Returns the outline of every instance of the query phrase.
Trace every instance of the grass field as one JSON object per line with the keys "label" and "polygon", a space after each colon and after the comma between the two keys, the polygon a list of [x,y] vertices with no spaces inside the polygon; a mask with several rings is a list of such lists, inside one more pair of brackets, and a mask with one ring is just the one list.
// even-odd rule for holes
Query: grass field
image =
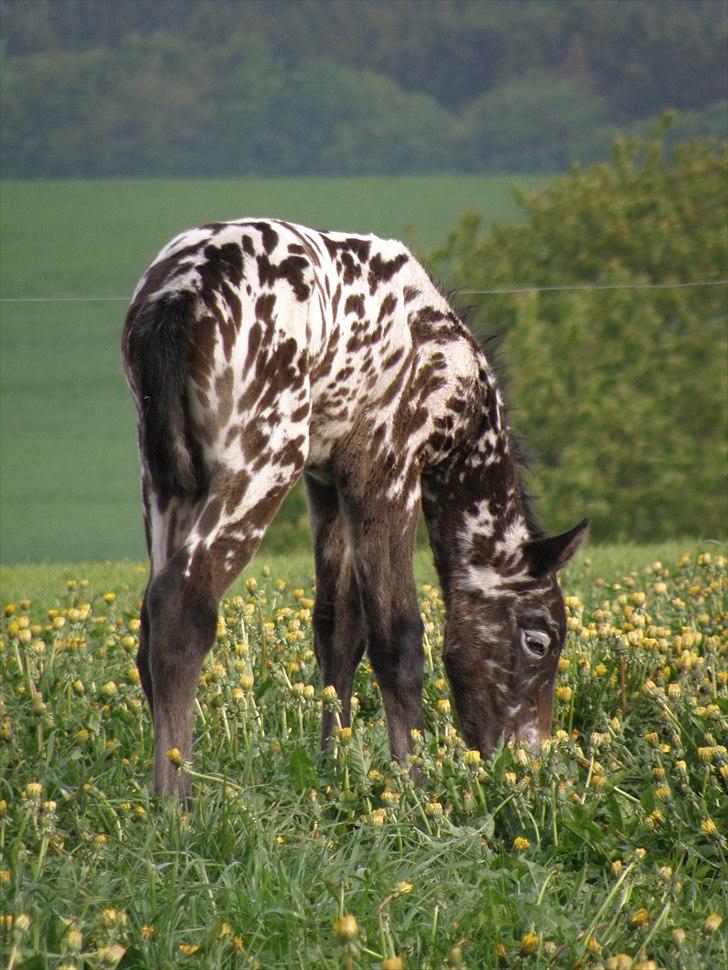
{"label": "grass field", "polygon": [[[143,555],[133,408],[121,372],[119,341],[126,300],[151,259],[174,234],[200,222],[248,215],[274,215],[317,226],[405,238],[422,252],[436,244],[467,209],[478,209],[488,218],[513,216],[515,207],[510,196],[511,178],[487,176],[444,178],[385,178],[6,182],[3,186],[2,298],[119,297],[121,302],[3,303],[0,354],[2,385],[0,428],[1,562],[112,558]],[[537,178],[518,179],[528,188],[540,184]],[[289,513],[300,515],[300,500]]]}
{"label": "grass field", "polygon": [[257,559],[222,604],[217,645],[206,665],[198,695],[194,766],[195,808],[188,814],[149,796],[150,725],[133,664],[145,567],[133,563],[3,568],[6,601],[0,653],[0,951],[8,967],[77,969],[98,967],[425,968],[718,968],[726,965],[728,781],[728,625],[725,612],[726,562],[713,545],[670,544],[654,547],[596,547],[563,574],[571,634],[560,665],[553,742],[535,759],[524,749],[506,746],[485,763],[464,749],[456,735],[441,663],[442,607],[427,556],[418,554],[421,606],[426,626],[426,732],[416,751],[424,781],[416,788],[388,762],[379,694],[365,661],[357,675],[355,724],[324,757],[316,749],[321,693],[311,643],[311,563],[308,557]]}

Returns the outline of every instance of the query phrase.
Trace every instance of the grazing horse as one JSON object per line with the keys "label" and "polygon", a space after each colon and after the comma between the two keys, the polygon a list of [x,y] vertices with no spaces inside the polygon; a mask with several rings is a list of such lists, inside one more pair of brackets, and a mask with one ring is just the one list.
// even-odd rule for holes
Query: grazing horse
{"label": "grazing horse", "polygon": [[[560,536],[544,537],[529,510],[499,389],[485,355],[414,257],[401,243],[368,236],[316,231],[278,220],[245,219],[197,227],[178,236],[161,251],[139,283],[126,318],[122,341],[125,373],[137,406],[145,532],[152,568],[141,611],[138,672],[154,718],[156,792],[187,795],[189,780],[165,755],[174,746],[190,760],[194,698],[203,660],[214,642],[219,599],[252,556],[285,495],[304,474],[315,544],[316,600],[313,615],[315,653],[324,685],[333,685],[341,703],[341,725],[348,725],[354,672],[366,648],[382,693],[392,757],[403,761],[411,748],[411,731],[422,727],[423,632],[412,566],[418,514],[422,504],[446,606],[444,658],[464,739],[486,755],[504,733],[536,743],[550,731],[553,683],[566,632],[565,612],[556,574],[584,540],[587,520]],[[323,711],[322,746],[333,729],[332,714]]]}

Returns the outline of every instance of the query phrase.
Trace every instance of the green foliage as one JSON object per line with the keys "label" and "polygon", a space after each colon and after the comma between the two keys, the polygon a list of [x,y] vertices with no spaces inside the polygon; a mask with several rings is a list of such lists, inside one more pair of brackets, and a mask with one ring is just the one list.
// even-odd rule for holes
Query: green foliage
{"label": "green foliage", "polygon": [[[426,630],[425,731],[414,747],[422,778],[417,787],[388,758],[381,697],[366,659],[357,672],[351,735],[337,734],[329,754],[318,752],[318,728],[323,697],[312,649],[310,559],[305,570],[289,558],[261,565],[222,602],[216,649],[208,658],[198,690],[193,765],[194,805],[189,812],[150,795],[151,722],[134,667],[144,573],[107,565],[60,572],[41,588],[32,578],[44,569],[8,570],[13,599],[0,619],[0,846],[0,959],[10,967],[145,967],[375,969],[395,954],[416,970],[581,967],[627,966],[724,967],[726,960],[727,693],[726,634],[721,619],[727,560],[715,554],[667,558],[666,551],[620,548],[608,572],[600,549],[570,565],[564,576],[571,639],[560,664],[552,744],[533,757],[525,748],[505,744],[486,761],[465,750],[455,730],[442,665],[443,602],[436,587],[421,586],[419,599]],[[346,912],[354,939],[344,942],[333,924]]]}
{"label": "green foliage", "polygon": [[[562,527],[582,513],[591,515],[596,538],[629,537],[642,540],[689,533],[724,534],[726,523],[726,286],[665,289],[619,289],[478,296],[476,326],[503,336],[503,353],[510,367],[514,422],[537,452],[535,490],[543,495],[542,508],[549,524]],[[532,196],[518,195],[524,221],[495,224],[483,234],[478,216],[468,216],[431,257],[440,274],[458,286],[477,289],[678,283],[726,278],[726,155],[715,143],[697,140],[676,146],[673,156],[665,156],[659,129],[648,139],[615,142],[611,162],[573,171]]]}
{"label": "green foliage", "polygon": [[726,133],[726,6],[717,3],[650,0],[620,5],[617,17],[612,2],[543,0],[400,0],[395,5],[372,0],[245,0],[114,0],[2,0],[4,173],[12,177],[140,175],[526,171],[563,170],[574,158],[585,162],[604,157],[616,126],[640,124],[666,106],[685,110],[694,133]]}

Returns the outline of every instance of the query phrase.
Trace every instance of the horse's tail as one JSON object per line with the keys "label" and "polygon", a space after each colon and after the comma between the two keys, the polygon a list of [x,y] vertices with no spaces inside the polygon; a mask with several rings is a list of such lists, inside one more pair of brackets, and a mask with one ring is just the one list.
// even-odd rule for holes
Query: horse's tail
{"label": "horse's tail", "polygon": [[139,442],[142,459],[151,477],[154,490],[160,499],[166,500],[173,496],[189,497],[198,495],[204,486],[204,472],[197,445],[191,431],[188,411],[187,388],[191,343],[194,330],[197,296],[189,290],[155,297],[127,316],[122,342],[127,378],[136,398],[139,415]]}

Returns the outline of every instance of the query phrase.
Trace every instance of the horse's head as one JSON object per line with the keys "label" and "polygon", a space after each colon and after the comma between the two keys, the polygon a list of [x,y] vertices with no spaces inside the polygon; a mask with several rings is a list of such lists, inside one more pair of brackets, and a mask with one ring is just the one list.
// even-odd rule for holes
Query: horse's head
{"label": "horse's head", "polygon": [[468,580],[459,588],[448,614],[445,636],[444,660],[452,688],[462,733],[468,745],[487,755],[503,736],[526,740],[534,748],[550,734],[553,694],[558,662],[566,637],[567,627],[564,601],[557,579],[557,572],[569,561],[586,537],[588,519],[560,536],[525,541],[501,568],[483,567],[471,570]]}

